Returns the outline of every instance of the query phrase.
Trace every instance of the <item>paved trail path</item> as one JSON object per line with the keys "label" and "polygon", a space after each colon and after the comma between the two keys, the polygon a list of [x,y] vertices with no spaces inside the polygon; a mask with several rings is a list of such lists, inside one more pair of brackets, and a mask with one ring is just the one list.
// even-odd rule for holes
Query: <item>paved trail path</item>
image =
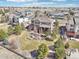
{"label": "paved trail path", "polygon": [[2,47],[0,47],[0,59],[23,59],[23,58],[17,55],[10,51],[9,51],[6,49]]}

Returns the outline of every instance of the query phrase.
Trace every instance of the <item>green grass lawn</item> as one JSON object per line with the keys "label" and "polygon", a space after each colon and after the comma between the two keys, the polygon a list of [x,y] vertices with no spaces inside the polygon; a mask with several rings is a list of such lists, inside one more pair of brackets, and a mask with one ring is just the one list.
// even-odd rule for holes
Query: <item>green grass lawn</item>
{"label": "green grass lawn", "polygon": [[1,23],[0,25],[0,29],[1,29],[7,32],[8,30],[8,26],[10,26],[5,23]]}
{"label": "green grass lawn", "polygon": [[[26,50],[31,51],[37,49],[40,44],[43,43],[49,46],[49,45],[53,45],[55,43],[53,42],[57,40],[51,41],[41,40],[37,40],[31,39],[33,40],[28,39],[29,36],[27,31],[23,31],[21,35],[20,34],[20,39],[21,47],[19,47],[23,50]],[[0,29],[2,29],[7,32],[9,24],[8,26],[6,23],[2,23],[1,25],[0,23]],[[14,38],[16,36],[12,36],[11,39],[12,39],[12,37]],[[10,38],[10,37],[9,36],[9,38]]]}
{"label": "green grass lawn", "polygon": [[70,49],[71,48],[78,48],[79,50],[79,42],[77,41],[69,40]]}
{"label": "green grass lawn", "polygon": [[[54,44],[53,41],[40,40],[33,40],[35,39],[29,40],[28,38],[29,36],[27,31],[23,31],[21,35],[20,36],[21,49],[24,50],[26,50],[31,51],[37,49],[40,44],[43,43],[44,43],[49,46],[49,45],[53,45]],[[2,29],[7,32],[8,28],[9,24],[8,26],[6,23],[1,23],[0,25],[0,29]],[[12,37],[16,37],[14,36],[11,37],[12,40]]]}
{"label": "green grass lawn", "polygon": [[[26,50],[31,51],[37,49],[40,44],[43,43],[49,46],[49,45],[53,45],[54,44],[53,41],[40,40],[36,40],[32,39],[34,40],[30,40],[27,38],[28,36],[26,32],[27,31],[23,31],[21,35],[19,36],[21,37],[20,40],[21,44],[21,48],[22,50]],[[55,39],[55,41],[56,41],[56,40]]]}
{"label": "green grass lawn", "polygon": [[[27,31],[23,31],[21,35],[20,36],[21,49],[24,50],[26,50],[31,51],[37,49],[40,44],[43,43],[49,46],[49,45],[53,45],[54,44],[53,41],[40,40],[36,40],[32,39],[33,40],[28,39],[29,36]],[[2,29],[7,32],[8,28],[8,25],[6,23],[2,23],[1,25],[0,23],[0,29]],[[11,36],[14,37],[16,36]],[[12,39],[12,38],[11,37],[11,39]],[[56,41],[56,40],[55,39],[55,41]]]}

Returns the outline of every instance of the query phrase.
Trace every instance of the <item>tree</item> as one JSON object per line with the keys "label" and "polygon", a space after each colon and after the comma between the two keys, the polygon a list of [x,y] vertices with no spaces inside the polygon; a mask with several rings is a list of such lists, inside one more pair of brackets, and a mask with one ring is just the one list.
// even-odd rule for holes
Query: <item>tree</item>
{"label": "tree", "polygon": [[62,41],[60,37],[57,42],[56,41],[54,46],[56,47],[54,48],[64,47],[64,43]]}
{"label": "tree", "polygon": [[3,12],[4,11],[0,10],[0,14],[3,14]]}
{"label": "tree", "polygon": [[57,48],[55,49],[56,51],[55,50],[56,56],[57,59],[62,59],[64,56],[65,52],[63,46],[62,48]]}
{"label": "tree", "polygon": [[47,46],[45,44],[41,44],[38,49],[37,51],[37,55],[36,59],[44,59],[48,54],[48,50],[49,50]]}
{"label": "tree", "polygon": [[18,24],[16,25],[14,31],[16,35],[17,33],[17,35],[21,33],[22,29],[21,25]]}
{"label": "tree", "polygon": [[4,12],[7,13],[10,11],[6,9],[5,8]]}
{"label": "tree", "polygon": [[69,21],[71,19],[69,14],[65,15],[67,16],[67,21]]}
{"label": "tree", "polygon": [[56,58],[58,59],[62,59],[65,55],[65,49],[64,44],[60,38],[55,44],[54,47],[55,45],[55,50]]}
{"label": "tree", "polygon": [[44,14],[47,14],[46,10],[45,12],[44,10]]}
{"label": "tree", "polygon": [[57,38],[56,33],[54,30],[51,34],[52,38],[50,39],[53,40]]}
{"label": "tree", "polygon": [[5,22],[5,16],[2,15],[1,18],[1,23]]}
{"label": "tree", "polygon": [[37,17],[38,11],[35,12],[35,17]]}
{"label": "tree", "polygon": [[21,23],[22,30],[25,30],[25,27],[23,23]]}
{"label": "tree", "polygon": [[5,40],[8,36],[8,34],[4,31],[1,29],[0,30],[0,40]]}
{"label": "tree", "polygon": [[57,34],[58,34],[59,30],[59,23],[56,19],[55,26],[55,27],[53,31]]}
{"label": "tree", "polygon": [[68,49],[69,48],[69,44],[68,41],[65,45],[65,49]]}
{"label": "tree", "polygon": [[59,23],[56,19],[55,25],[56,27],[59,26]]}
{"label": "tree", "polygon": [[72,15],[73,17],[74,14],[75,13],[71,10],[69,10],[70,15]]}
{"label": "tree", "polygon": [[9,35],[14,33],[14,30],[11,25],[9,28],[8,26],[8,33]]}

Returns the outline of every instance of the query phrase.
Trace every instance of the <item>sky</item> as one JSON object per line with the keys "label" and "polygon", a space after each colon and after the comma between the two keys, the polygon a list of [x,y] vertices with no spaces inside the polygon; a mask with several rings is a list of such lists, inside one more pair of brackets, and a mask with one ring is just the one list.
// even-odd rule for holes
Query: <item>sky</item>
{"label": "sky", "polygon": [[47,7],[79,7],[79,0],[0,0],[0,4],[1,8],[3,6],[8,6],[17,7],[21,7],[34,6]]}

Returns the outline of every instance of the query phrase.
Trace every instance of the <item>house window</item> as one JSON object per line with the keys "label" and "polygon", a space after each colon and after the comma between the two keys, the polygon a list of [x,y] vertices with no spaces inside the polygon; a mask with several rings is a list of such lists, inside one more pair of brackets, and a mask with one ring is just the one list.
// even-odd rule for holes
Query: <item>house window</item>
{"label": "house window", "polygon": [[70,31],[74,31],[74,29],[72,28],[70,28]]}
{"label": "house window", "polygon": [[31,22],[34,23],[34,21]]}
{"label": "house window", "polygon": [[79,30],[76,31],[79,32]]}
{"label": "house window", "polygon": [[41,24],[48,25],[50,25],[50,23],[42,22],[41,23]]}
{"label": "house window", "polygon": [[35,21],[35,24],[40,24],[40,22],[39,21]]}
{"label": "house window", "polygon": [[74,25],[69,25],[72,27],[74,27]]}

